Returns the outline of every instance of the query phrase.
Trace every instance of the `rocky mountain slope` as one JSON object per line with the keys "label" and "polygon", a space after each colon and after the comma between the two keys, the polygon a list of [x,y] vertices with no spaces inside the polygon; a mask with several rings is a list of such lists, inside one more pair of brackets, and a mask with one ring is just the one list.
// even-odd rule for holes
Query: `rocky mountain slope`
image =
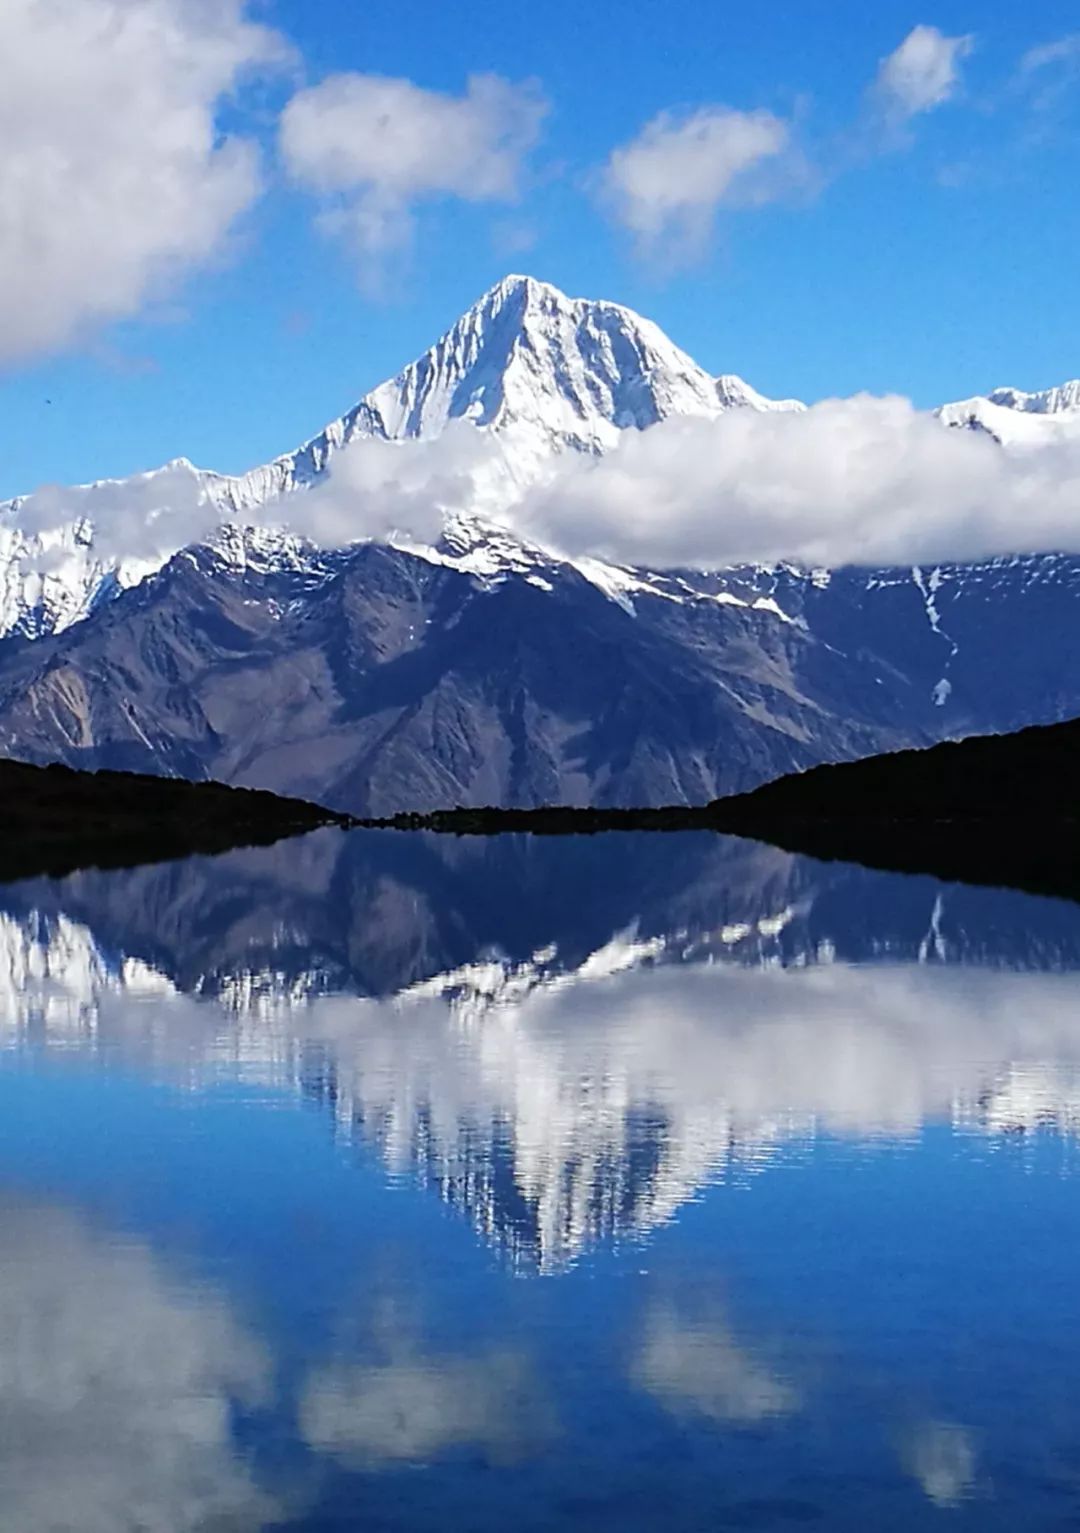
{"label": "rocky mountain slope", "polygon": [[681,589],[677,575],[607,593],[573,566],[552,562],[486,577],[386,546],[368,544],[324,559],[319,569],[241,568],[208,548],[184,551],[153,577],[66,631],[0,654],[0,750],[32,761],[162,772],[265,787],[355,813],[380,814],[461,804],[698,804],[799,768],[967,733],[983,733],[1080,713],[1080,681],[1071,660],[1080,564],[1051,558],[936,571],[838,571],[827,580],[781,569],[716,577],[713,590]]}
{"label": "rocky mountain slope", "polygon": [[[802,408],[796,401],[769,401],[734,376],[711,377],[649,322],[614,304],[574,300],[531,278],[509,278],[483,297],[429,352],[295,452],[237,479],[209,473],[181,460],[138,479],[9,504],[0,519],[0,749],[30,761],[149,771],[265,787],[367,815],[471,803],[699,803],[801,767],[966,733],[1008,729],[1080,713],[1080,685],[1070,661],[1080,561],[1051,555],[927,569],[810,571],[754,567],[710,573],[627,569],[585,558],[572,562],[521,541],[492,521],[500,499],[548,472],[562,453],[606,453],[623,435],[669,417]],[[500,447],[493,473],[432,545],[367,542],[320,550],[287,531],[290,512],[350,441],[431,440],[453,422],[474,428]],[[1014,434],[1073,432],[1080,424],[1080,388],[1071,384],[1038,396],[1006,390],[940,412],[945,425]],[[165,538],[164,551],[106,559],[93,518],[116,507]],[[216,530],[207,541],[169,553],[168,518],[202,511]]]}
{"label": "rocky mountain slope", "polygon": [[616,444],[624,430],[645,428],[669,416],[716,416],[730,409],[800,409],[798,401],[770,401],[734,375],[713,378],[647,320],[616,304],[568,298],[552,286],[528,277],[510,276],[484,295],[429,351],[298,448],[237,477],[200,469],[184,458],[131,479],[50,492],[44,507],[32,495],[0,504],[0,632],[33,636],[61,630],[84,617],[97,603],[142,579],[155,565],[153,557],[103,554],[95,545],[95,512],[108,514],[120,502],[151,522],[176,507],[204,506],[208,517],[242,523],[285,501],[272,520],[288,527],[287,497],[320,481],[341,449],[360,439],[395,441],[432,439],[458,419],[497,436],[504,451],[479,509],[497,511],[500,499],[528,484],[561,452],[602,453]]}

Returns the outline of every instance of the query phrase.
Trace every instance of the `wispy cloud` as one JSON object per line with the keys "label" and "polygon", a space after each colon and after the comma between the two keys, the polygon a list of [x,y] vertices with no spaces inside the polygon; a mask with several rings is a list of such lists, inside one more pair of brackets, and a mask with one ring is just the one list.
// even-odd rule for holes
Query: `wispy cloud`
{"label": "wispy cloud", "polygon": [[495,75],[473,75],[461,96],[423,89],[409,80],[343,72],[294,95],[282,114],[279,150],[291,180],[320,200],[319,222],[325,233],[343,240],[354,254],[362,282],[378,286],[389,258],[410,246],[416,206],[434,198],[449,197],[473,203],[514,201],[519,191],[527,154],[536,142],[548,106],[537,85],[528,82],[516,84]]}
{"label": "wispy cloud", "polygon": [[1049,67],[1064,65],[1080,68],[1080,33],[1075,33],[1052,42],[1032,48],[1024,54],[1021,60],[1021,72],[1028,75],[1041,71]]}
{"label": "wispy cloud", "polygon": [[1080,84],[1080,33],[1074,33],[1030,49],[1021,57],[1017,79],[1020,89],[1026,93],[1036,111],[1044,115],[1057,113]]}
{"label": "wispy cloud", "polygon": [[645,255],[675,264],[698,257],[706,248],[720,209],[769,202],[790,187],[798,159],[793,143],[791,123],[767,110],[742,111],[723,105],[709,105],[688,113],[662,112],[646,124],[637,136],[611,153],[599,180],[601,197],[614,218],[634,235]]}
{"label": "wispy cloud", "polygon": [[935,27],[921,24],[913,29],[896,49],[881,61],[872,91],[873,98],[885,117],[893,123],[902,123],[942,105],[954,97],[961,85],[961,64],[974,48],[974,35],[947,36]]}

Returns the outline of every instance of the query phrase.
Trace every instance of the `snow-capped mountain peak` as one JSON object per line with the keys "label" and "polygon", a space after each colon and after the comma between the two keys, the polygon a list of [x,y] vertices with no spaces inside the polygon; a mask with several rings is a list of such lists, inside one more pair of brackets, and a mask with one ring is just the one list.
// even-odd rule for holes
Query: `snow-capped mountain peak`
{"label": "snow-capped mountain peak", "polygon": [[554,445],[588,451],[605,450],[626,427],[642,429],[672,414],[716,415],[718,402],[714,380],[651,322],[614,303],[569,298],[553,286],[525,276],[508,276],[482,296],[425,355],[367,397],[389,439],[431,437],[459,417],[493,429],[527,426],[544,433]]}
{"label": "snow-capped mountain peak", "polygon": [[[476,509],[490,520],[499,499],[537,481],[561,453],[602,454],[616,445],[626,430],[644,429],[671,416],[715,417],[732,408],[762,410],[797,408],[794,401],[770,401],[732,374],[715,379],[650,321],[619,304],[569,297],[552,285],[524,275],[509,275],[486,292],[428,351],[295,450],[235,478],[197,468],[185,457],[125,481],[106,481],[65,492],[47,492],[58,525],[41,534],[41,507],[16,500],[0,506],[0,635],[15,630],[30,635],[58,631],[85,616],[103,595],[143,578],[162,558],[108,558],[94,546],[93,527],[117,495],[159,520],[174,498],[186,509],[204,505],[209,520],[261,521],[264,508],[320,481],[338,451],[358,440],[406,441],[433,439],[458,420],[499,437],[498,461]],[[295,549],[284,539],[282,555],[295,560]],[[285,507],[271,519],[289,525]],[[66,551],[59,564],[53,547]]]}
{"label": "snow-capped mountain peak", "polygon": [[1066,438],[1080,439],[1080,380],[1073,380],[1057,386],[1034,392],[1025,392],[1012,387],[999,387],[987,394],[942,406],[934,413],[948,426],[986,432],[1007,447],[1035,447]]}
{"label": "snow-capped mountain peak", "polygon": [[209,491],[224,513],[242,515],[320,478],[337,451],[357,439],[422,440],[439,435],[452,421],[463,420],[504,439],[508,481],[519,486],[533,481],[552,456],[566,451],[599,454],[616,445],[625,429],[644,429],[673,415],[712,418],[734,407],[765,410],[802,408],[796,400],[771,401],[732,374],[714,378],[651,321],[616,303],[569,297],[551,284],[514,273],[493,286],[422,356],[365,396],[352,410],[296,450],[235,480],[214,479]]}
{"label": "snow-capped mountain peak", "polygon": [[1080,378],[1040,391],[1028,393],[1009,387],[995,389],[987,396],[991,403],[1028,414],[1053,415],[1080,409]]}
{"label": "snow-capped mountain peak", "polygon": [[713,381],[717,397],[724,409],[747,408],[764,412],[786,412],[803,411],[806,407],[803,402],[795,399],[774,400],[761,394],[735,374],[721,374]]}
{"label": "snow-capped mountain peak", "polygon": [[[281,558],[295,564],[297,539],[289,536],[288,496],[322,480],[338,451],[359,439],[398,442],[436,438],[451,424],[464,421],[498,442],[491,469],[468,508],[490,529],[509,499],[547,474],[561,453],[606,454],[628,431],[643,430],[670,417],[715,418],[731,410],[792,411],[804,408],[796,399],[769,400],[734,374],[710,375],[649,320],[616,303],[569,297],[550,283],[514,273],[494,285],[425,353],[295,450],[237,477],[198,469],[184,456],[144,474],[0,504],[0,636],[15,630],[31,637],[69,627],[109,594],[142,579],[176,548],[161,550],[174,510],[204,512],[208,529],[218,521],[280,525]],[[943,424],[986,431],[1011,448],[1080,433],[1080,380],[1031,395],[1007,388],[939,409]],[[109,555],[94,531],[116,506],[122,527],[154,526],[153,537]],[[246,562],[273,560],[273,536],[251,551],[241,537]],[[499,567],[536,562],[534,549],[512,555],[500,547]],[[471,548],[448,555],[490,565],[496,552]]]}

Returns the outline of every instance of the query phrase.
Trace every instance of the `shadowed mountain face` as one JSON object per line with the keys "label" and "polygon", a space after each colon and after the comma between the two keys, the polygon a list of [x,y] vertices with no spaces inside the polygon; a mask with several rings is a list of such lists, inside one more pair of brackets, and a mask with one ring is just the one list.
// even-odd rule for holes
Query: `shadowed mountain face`
{"label": "shadowed mountain face", "polygon": [[[797,401],[766,399],[736,377],[712,378],[647,320],[613,304],[576,300],[520,275],[496,285],[423,356],[297,450],[234,480],[178,460],[159,471],[0,507],[0,748],[30,761],[114,767],[263,787],[367,816],[465,806],[701,804],[812,764],[1080,714],[1080,685],[1071,662],[1080,560],[1046,555],[926,569],[803,571],[755,566],[714,572],[631,569],[538,547],[508,531],[518,498],[576,456],[590,462],[663,421],[798,411]],[[442,533],[414,526],[409,549],[372,543],[326,553],[303,539],[315,527],[310,499],[329,487],[341,512],[334,539],[384,527],[339,461],[350,445],[434,443],[449,426],[480,458],[447,500]],[[1075,383],[1037,396],[1006,390],[944,410],[942,427],[991,433],[1002,451],[1074,434],[1080,417]],[[154,557],[135,558],[109,534],[146,518]],[[39,519],[50,505],[60,521],[46,533]],[[177,546],[207,536],[215,550]]]}
{"label": "shadowed mountain face", "polygon": [[1080,685],[1068,658],[1080,564],[1048,558],[937,572],[932,598],[922,572],[838,572],[825,582],[790,572],[744,572],[611,594],[558,560],[485,577],[385,546],[366,545],[293,568],[242,568],[205,548],[179,554],[162,572],[56,637],[0,646],[0,748],[28,760],[156,772],[263,787],[364,815],[463,804],[531,805],[555,803],[626,805],[701,803],[813,764],[930,742],[945,735],[1009,729],[1080,712]]}
{"label": "shadowed mountain face", "polygon": [[926,873],[943,879],[998,886],[1080,901],[1080,805],[1074,781],[1080,752],[1080,719],[1000,734],[989,734],[815,767],[782,776],[748,792],[721,797],[704,806],[619,807],[462,808],[419,814],[412,812],[358,822],[370,827],[482,836],[515,833],[574,835],[637,831],[670,833],[712,831],[759,838],[801,854],[908,873]]}
{"label": "shadowed mountain face", "polygon": [[[184,459],[132,480],[56,492],[57,526],[44,535],[32,499],[0,507],[0,750],[31,761],[129,769],[262,787],[364,815],[465,806],[701,804],[810,765],[1080,714],[1080,685],[1071,662],[1080,560],[1049,555],[925,569],[806,571],[755,566],[714,572],[631,569],[538,547],[507,530],[517,498],[577,455],[589,462],[663,421],[799,410],[798,402],[767,400],[734,376],[710,377],[645,319],[615,305],[576,300],[525,277],[496,285],[422,357],[300,448],[236,480],[198,470]],[[383,525],[335,466],[352,443],[434,443],[448,427],[475,436],[485,466],[452,494],[438,543],[369,544],[328,552],[303,541],[319,486],[345,497],[335,538]],[[1002,450],[1077,430],[1076,385],[1031,397],[1010,390],[944,410],[942,426],[991,432]],[[118,509],[150,520],[154,558],[134,558],[107,535]],[[173,552],[184,539],[208,536],[213,545]]]}
{"label": "shadowed mountain face", "polygon": [[14,918],[67,919],[88,927],[100,945],[151,966],[184,992],[206,996],[261,991],[271,997],[337,993],[383,1000],[456,974],[486,984],[485,966],[537,987],[580,972],[599,952],[623,953],[630,967],[724,961],[799,967],[821,961],[915,960],[949,955],[952,961],[1080,968],[1080,924],[1071,904],[995,890],[942,885],[932,877],[891,877],[846,864],[818,862],[757,842],[703,832],[547,838],[507,835],[480,839],[326,829],[276,845],[116,872],[89,869],[59,880],[36,879],[0,886],[0,910]]}

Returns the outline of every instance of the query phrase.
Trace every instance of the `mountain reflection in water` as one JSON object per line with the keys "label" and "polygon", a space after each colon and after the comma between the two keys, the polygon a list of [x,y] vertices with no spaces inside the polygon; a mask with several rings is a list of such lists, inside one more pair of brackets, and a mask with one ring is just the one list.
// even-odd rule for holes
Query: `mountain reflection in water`
{"label": "mountain reflection in water", "polygon": [[327,830],[266,849],[0,888],[0,1107],[5,1235],[0,1273],[0,1528],[502,1527],[699,1525],[905,1528],[936,1510],[969,1527],[1063,1526],[1052,1517],[1080,1515],[1080,1404],[1073,1404],[1072,1256],[1080,1230],[1072,1182],[1080,1117],[1080,905],[812,862],[754,843],[703,835],[474,840]]}

